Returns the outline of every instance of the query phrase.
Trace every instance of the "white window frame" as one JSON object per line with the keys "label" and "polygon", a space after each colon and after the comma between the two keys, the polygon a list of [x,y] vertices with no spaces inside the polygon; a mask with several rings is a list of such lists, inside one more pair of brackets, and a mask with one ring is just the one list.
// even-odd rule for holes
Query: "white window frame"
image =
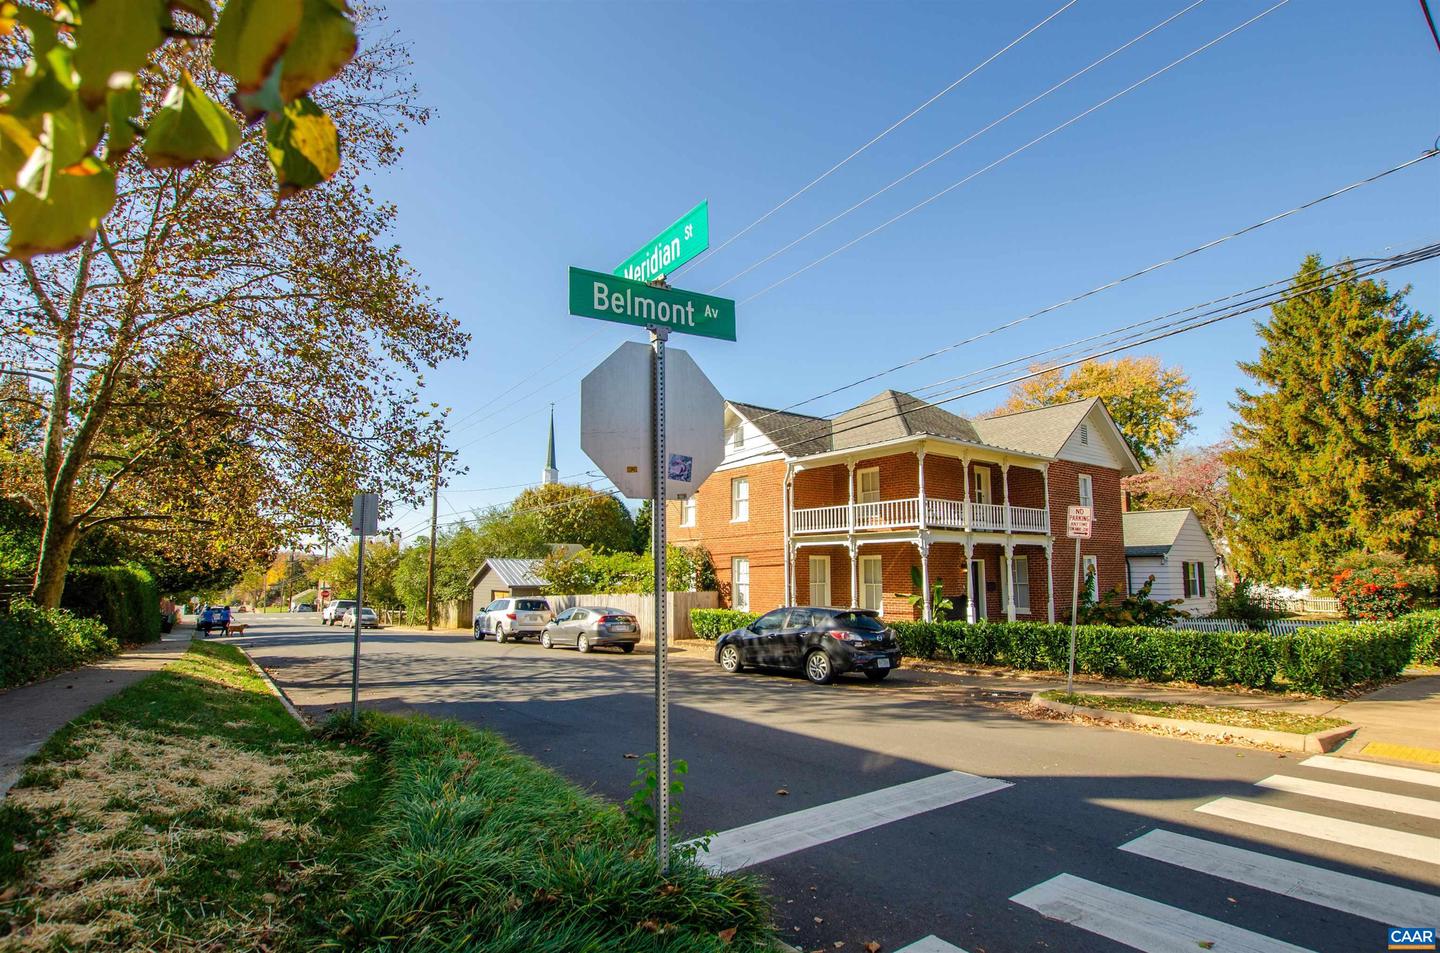
{"label": "white window frame", "polygon": [[[829,555],[810,555],[809,560],[809,587],[810,603],[815,606],[828,607],[832,605],[831,562]],[[817,585],[817,580],[823,581],[823,585]],[[817,573],[817,567],[821,567],[821,571]]]}
{"label": "white window frame", "polygon": [[[876,466],[856,469],[856,503],[864,503],[879,502],[881,498],[880,489],[880,468]],[[869,490],[865,488],[866,478],[873,476],[873,489]]]}
{"label": "white window frame", "polygon": [[738,451],[745,449],[745,424],[743,420],[738,419],[726,436],[726,442],[730,450]]}
{"label": "white window frame", "polygon": [[750,562],[748,557],[732,557],[731,564],[731,608],[740,611],[750,611]]}
{"label": "white window frame", "polygon": [[991,474],[988,467],[972,466],[973,502],[987,504],[992,503],[991,482]]}
{"label": "white window frame", "polygon": [[1094,515],[1094,503],[1093,480],[1092,475],[1085,473],[1078,474],[1077,489],[1079,505],[1091,507],[1092,513],[1092,520]]}
{"label": "white window frame", "polygon": [[744,522],[749,520],[749,482],[748,477],[736,477],[731,480],[731,522]]}
{"label": "white window frame", "polygon": [[1031,610],[1028,555],[1015,555],[1012,559],[1011,569],[1012,599],[1017,613],[1029,614]]}
{"label": "white window frame", "polygon": [[[860,594],[859,607],[867,609],[872,609],[883,614],[884,604],[883,565],[883,557],[879,555],[859,555],[858,577],[860,585]],[[866,570],[868,566],[876,566],[879,582],[866,582]],[[873,601],[869,597],[873,591],[877,597]]]}
{"label": "white window frame", "polygon": [[697,504],[696,497],[692,495],[680,501],[681,505],[681,517],[679,525],[687,528],[696,526]]}
{"label": "white window frame", "polygon": [[[1100,585],[1098,573],[1098,556],[1085,553],[1082,557],[1081,570],[1081,584],[1086,585],[1090,600],[1098,600]],[[1093,575],[1090,574],[1093,568]]]}
{"label": "white window frame", "polygon": [[984,558],[975,557],[970,560],[970,564],[967,570],[967,599],[974,602],[976,619],[983,620],[988,619],[988,595],[986,591],[986,571]]}

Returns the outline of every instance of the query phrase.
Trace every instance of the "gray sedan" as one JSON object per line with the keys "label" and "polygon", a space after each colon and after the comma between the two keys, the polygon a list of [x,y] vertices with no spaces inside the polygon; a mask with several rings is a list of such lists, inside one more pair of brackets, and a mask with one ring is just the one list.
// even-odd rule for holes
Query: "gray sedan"
{"label": "gray sedan", "polygon": [[576,607],[564,611],[545,627],[541,635],[541,645],[547,649],[557,646],[575,646],[582,654],[600,646],[616,646],[626,653],[632,653],[640,638],[638,621],[632,614],[612,607]]}

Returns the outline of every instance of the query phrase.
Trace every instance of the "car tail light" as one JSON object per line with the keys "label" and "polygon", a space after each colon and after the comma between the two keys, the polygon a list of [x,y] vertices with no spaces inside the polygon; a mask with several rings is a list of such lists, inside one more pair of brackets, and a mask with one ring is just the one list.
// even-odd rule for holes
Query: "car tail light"
{"label": "car tail light", "polygon": [[833,638],[840,640],[858,644],[864,642],[863,637],[856,633],[849,632],[844,630],[831,630],[828,634]]}
{"label": "car tail light", "polygon": [[517,618],[516,614],[512,612],[506,614],[506,618],[510,620],[514,620]]}

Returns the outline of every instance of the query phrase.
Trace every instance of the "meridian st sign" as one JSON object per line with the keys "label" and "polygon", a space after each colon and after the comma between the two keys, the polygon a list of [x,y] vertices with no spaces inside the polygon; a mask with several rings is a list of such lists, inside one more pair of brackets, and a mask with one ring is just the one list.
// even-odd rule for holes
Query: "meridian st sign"
{"label": "meridian st sign", "polygon": [[614,274],[634,281],[647,282],[654,281],[688,262],[707,249],[709,240],[708,217],[708,199],[700,203],[624,261],[614,270]]}
{"label": "meridian st sign", "polygon": [[683,290],[655,287],[644,283],[571,266],[569,270],[569,302],[571,314],[642,327],[660,327],[677,332],[736,341],[736,314],[733,300]]}

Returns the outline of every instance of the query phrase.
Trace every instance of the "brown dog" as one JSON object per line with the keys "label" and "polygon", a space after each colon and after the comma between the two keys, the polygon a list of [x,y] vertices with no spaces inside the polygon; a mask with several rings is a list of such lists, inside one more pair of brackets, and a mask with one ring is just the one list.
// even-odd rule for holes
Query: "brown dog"
{"label": "brown dog", "polygon": [[243,634],[248,624],[231,622],[225,624],[224,633],[225,637],[236,636]]}

